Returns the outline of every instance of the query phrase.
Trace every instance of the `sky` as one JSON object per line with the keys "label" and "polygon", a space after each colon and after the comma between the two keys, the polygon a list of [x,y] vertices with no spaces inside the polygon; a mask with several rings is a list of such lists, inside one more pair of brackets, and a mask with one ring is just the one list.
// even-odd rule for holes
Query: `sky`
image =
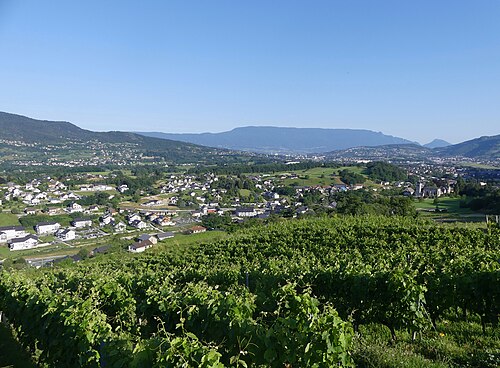
{"label": "sky", "polygon": [[85,129],[104,131],[218,132],[249,125],[368,129],[424,143],[440,138],[456,143],[484,135],[500,135],[500,0],[421,0],[417,1],[389,0],[268,1],[200,0],[132,1],[0,0],[0,110],[41,119],[69,121]]}

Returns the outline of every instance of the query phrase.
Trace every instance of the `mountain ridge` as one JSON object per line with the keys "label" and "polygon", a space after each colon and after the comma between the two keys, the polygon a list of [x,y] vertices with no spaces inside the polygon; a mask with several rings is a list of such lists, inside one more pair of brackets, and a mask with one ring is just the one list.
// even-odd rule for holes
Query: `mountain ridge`
{"label": "mountain ridge", "polygon": [[172,133],[150,132],[135,132],[139,134],[157,138],[178,140],[191,143],[223,148],[264,153],[301,153],[306,154],[327,152],[359,146],[374,146],[390,144],[405,144],[416,143],[405,139],[365,129],[347,129],[313,128],[279,127],[271,126],[247,126],[235,128],[229,131],[217,133]]}
{"label": "mountain ridge", "polygon": [[113,146],[112,150],[124,152],[135,150],[145,156],[158,156],[168,161],[189,162],[193,161],[204,162],[211,159],[219,159],[223,156],[235,155],[235,153],[228,150],[211,148],[190,143],[144,136],[129,132],[114,131],[104,132],[96,132],[83,129],[72,123],[64,121],[39,120],[16,114],[0,112],[0,139],[3,145],[13,142],[19,141],[37,146],[57,145],[66,149],[73,143],[80,146],[88,142],[98,142]]}

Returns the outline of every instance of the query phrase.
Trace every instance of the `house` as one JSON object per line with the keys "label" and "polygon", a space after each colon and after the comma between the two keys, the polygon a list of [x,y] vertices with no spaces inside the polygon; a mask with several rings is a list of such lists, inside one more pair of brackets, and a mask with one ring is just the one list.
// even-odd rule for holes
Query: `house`
{"label": "house", "polygon": [[147,234],[142,234],[136,239],[140,242],[148,240],[155,244],[157,243],[157,238],[155,236]]}
{"label": "house", "polygon": [[59,229],[55,234],[56,237],[63,241],[66,241],[73,240],[76,238],[76,234],[74,230],[70,229]]}
{"label": "house", "polygon": [[115,221],[112,215],[110,214],[106,214],[102,216],[100,220],[101,224],[101,226],[104,226],[109,224]]}
{"label": "house", "polygon": [[13,239],[9,240],[8,244],[9,248],[11,251],[18,250],[30,249],[36,247],[38,244],[38,239],[36,236],[32,235],[27,235],[27,236],[20,238]]}
{"label": "house", "polygon": [[206,232],[207,229],[205,227],[201,226],[193,226],[187,231],[191,234],[194,234]]}
{"label": "house", "polygon": [[132,222],[131,221],[130,225],[138,229],[143,229],[147,227],[147,224],[144,222],[140,220],[136,220]]}
{"label": "house", "polygon": [[83,228],[92,226],[92,220],[87,218],[77,218],[72,221],[72,225],[77,228]]}
{"label": "house", "polygon": [[128,247],[128,251],[134,253],[138,253],[143,252],[147,249],[151,248],[153,245],[153,243],[151,241],[147,240],[145,241],[138,242],[133,244]]}
{"label": "house", "polygon": [[174,237],[174,233],[172,232],[166,232],[164,233],[160,233],[156,235],[157,239],[160,241],[162,241],[169,238],[173,238]]}
{"label": "house", "polygon": [[81,212],[83,211],[83,207],[79,204],[75,202],[70,204],[69,204],[66,209],[67,212],[70,213]]}
{"label": "house", "polygon": [[26,231],[25,231],[24,227],[20,226],[3,226],[5,227],[0,227],[0,242],[6,242],[12,239],[23,237],[27,235]]}
{"label": "house", "polygon": [[36,229],[37,234],[42,235],[50,234],[54,234],[61,226],[59,223],[55,222],[41,222],[35,226],[35,231]]}
{"label": "house", "polygon": [[114,225],[114,231],[117,232],[122,232],[126,230],[126,224],[120,221],[120,222]]}
{"label": "house", "polygon": [[236,216],[239,217],[253,217],[257,215],[257,213],[253,207],[238,207],[240,208],[236,208],[235,213]]}
{"label": "house", "polygon": [[91,205],[88,210],[90,212],[95,212],[99,211],[99,207],[96,205]]}
{"label": "house", "polygon": [[163,216],[165,217],[160,217],[155,220],[155,223],[161,226],[171,226],[175,225],[175,222],[171,221],[171,217],[167,216]]}
{"label": "house", "polygon": [[30,215],[35,215],[37,211],[36,208],[27,208],[24,210],[25,214]]}
{"label": "house", "polygon": [[409,197],[414,195],[415,194],[415,190],[413,188],[409,187],[408,187],[406,188],[405,188],[403,192],[402,191],[403,196]]}
{"label": "house", "polygon": [[127,218],[130,224],[135,221],[141,221],[142,219],[140,215],[135,213],[130,215]]}
{"label": "house", "polygon": [[125,193],[124,192],[129,190],[129,187],[125,184],[118,186],[117,190],[121,193]]}

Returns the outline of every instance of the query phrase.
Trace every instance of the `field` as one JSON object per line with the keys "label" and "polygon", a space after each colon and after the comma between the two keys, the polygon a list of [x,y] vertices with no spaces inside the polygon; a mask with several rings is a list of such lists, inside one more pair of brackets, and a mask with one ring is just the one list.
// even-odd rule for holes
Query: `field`
{"label": "field", "polygon": [[2,212],[0,212],[0,227],[7,226],[20,225],[19,221],[17,216],[13,214]]}
{"label": "field", "polygon": [[441,225],[423,219],[368,217],[329,218],[287,221],[243,230],[233,235],[209,232],[193,236],[179,236],[138,256],[117,254],[53,269],[7,272],[0,274],[0,308],[20,332],[19,343],[33,350],[35,362],[61,367],[83,366],[216,367],[365,367],[459,367],[496,368],[500,363],[500,332],[498,326],[500,307],[500,230],[493,226],[482,228],[457,225]]}
{"label": "field", "polygon": [[436,205],[433,199],[428,198],[421,200],[415,200],[414,203],[417,210],[426,217],[432,218],[436,220],[446,221],[453,220],[473,222],[480,221],[484,221],[485,219],[484,215],[473,211],[468,208],[464,208],[460,207],[461,198],[442,197],[438,199],[437,207],[438,207],[440,211],[435,211]]}
{"label": "field", "polygon": [[363,168],[355,166],[350,167],[332,168],[318,167],[305,170],[292,171],[275,174],[276,178],[284,174],[296,174],[299,178],[291,178],[283,179],[281,182],[286,185],[308,186],[323,185],[321,186],[340,184],[344,184],[337,175],[339,170],[346,169],[354,173],[363,174]]}

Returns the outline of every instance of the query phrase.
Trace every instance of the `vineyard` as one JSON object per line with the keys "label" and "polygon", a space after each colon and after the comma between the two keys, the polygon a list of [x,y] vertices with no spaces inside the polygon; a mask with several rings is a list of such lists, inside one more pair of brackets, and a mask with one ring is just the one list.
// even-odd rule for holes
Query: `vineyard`
{"label": "vineyard", "polygon": [[[53,367],[332,367],[352,367],[359,363],[353,353],[354,341],[366,326],[380,326],[386,329],[394,342],[405,333],[417,342],[426,331],[434,331],[442,320],[451,316],[462,323],[475,320],[480,325],[481,333],[498,335],[498,321],[500,310],[500,230],[493,226],[486,228],[438,225],[424,220],[378,217],[341,217],[286,221],[267,226],[246,229],[226,239],[207,244],[194,245],[181,251],[162,249],[139,256],[104,257],[61,268],[4,272],[0,274],[0,307],[20,343],[31,352],[38,363]],[[493,367],[500,364],[500,351],[493,351],[480,366]]]}

